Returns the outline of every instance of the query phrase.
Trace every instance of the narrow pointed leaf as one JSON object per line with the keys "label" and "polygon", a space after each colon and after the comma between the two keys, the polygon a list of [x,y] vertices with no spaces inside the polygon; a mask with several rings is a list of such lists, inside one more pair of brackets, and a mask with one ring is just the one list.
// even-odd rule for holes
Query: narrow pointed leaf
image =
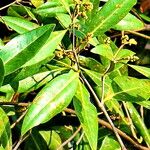
{"label": "narrow pointed leaf", "polygon": [[3,62],[0,57],[0,87],[2,85],[4,77],[4,67]]}
{"label": "narrow pointed leaf", "polygon": [[69,14],[71,17],[70,7],[68,1],[64,0],[60,0],[61,5],[62,4]]}
{"label": "narrow pointed leaf", "polygon": [[16,37],[9,42],[4,46],[0,52],[0,56],[4,63],[5,71],[5,75],[7,75],[17,70],[18,69],[33,57],[45,43],[47,40],[54,27],[54,25],[47,25],[43,26],[33,30],[21,35]]}
{"label": "narrow pointed leaf", "polygon": [[144,123],[139,114],[132,103],[130,102],[126,102],[126,105],[129,111],[131,117],[133,121],[133,122],[140,133],[144,139],[146,143],[150,146],[150,133],[149,133],[147,128]]}
{"label": "narrow pointed leaf", "polygon": [[107,94],[106,93],[105,100],[111,99],[112,97],[118,100],[125,101],[130,101],[135,102],[147,100],[150,96],[150,81],[146,79],[139,79],[131,77],[123,76],[119,76],[115,78],[114,79],[110,86],[111,87]]}
{"label": "narrow pointed leaf", "polygon": [[107,31],[113,26],[116,24],[125,17],[134,5],[136,2],[136,0],[114,0],[110,0],[102,7],[103,8],[99,10],[96,15],[84,24],[82,26],[81,30],[85,33],[91,33],[95,35],[95,36],[103,33]]}
{"label": "narrow pointed leaf", "polygon": [[133,15],[129,13],[121,20],[121,21],[114,26],[113,25],[113,29],[120,30],[139,30],[145,27],[144,26],[144,25],[142,21],[141,21]]}
{"label": "narrow pointed leaf", "polygon": [[24,119],[22,127],[22,131],[21,132],[23,136],[29,129],[30,129],[42,123],[46,122],[52,118],[57,114],[61,112],[62,110],[68,106],[72,99],[76,91],[77,86],[78,82],[78,73],[71,71],[71,72],[61,75],[57,77],[46,85],[37,95],[33,102],[29,108],[27,113]]}
{"label": "narrow pointed leaf", "polygon": [[4,16],[3,15],[2,19],[6,25],[10,27],[12,29],[16,31],[17,33],[22,34],[26,32],[34,29],[38,27],[38,25],[29,21],[26,19],[25,19],[18,17]]}
{"label": "narrow pointed leaf", "polygon": [[97,150],[97,146],[98,132],[98,124],[97,113],[96,109],[90,101],[90,96],[87,90],[84,85],[80,82],[79,81],[78,88],[78,89],[76,93],[75,98],[73,102],[75,109],[77,115],[79,119],[84,131],[90,145],[92,150]]}
{"label": "narrow pointed leaf", "polygon": [[141,66],[131,65],[127,65],[129,66],[143,75],[149,78],[150,78],[150,68],[145,67]]}
{"label": "narrow pointed leaf", "polygon": [[27,62],[23,65],[24,67],[27,66],[33,65],[49,57],[52,57],[54,54],[54,52],[57,47],[60,43],[66,32],[66,30],[62,30],[64,31],[56,31],[51,33],[51,34],[44,45],[41,48],[32,59]]}
{"label": "narrow pointed leaf", "polygon": [[3,110],[4,109],[0,108],[0,141],[1,145],[5,150],[9,150],[12,149],[11,133],[10,125],[9,120],[6,114]]}

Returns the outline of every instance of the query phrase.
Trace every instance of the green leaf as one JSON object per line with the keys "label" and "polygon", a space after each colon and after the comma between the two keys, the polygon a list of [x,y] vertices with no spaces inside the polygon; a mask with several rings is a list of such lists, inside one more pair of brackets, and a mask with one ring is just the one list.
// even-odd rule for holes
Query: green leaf
{"label": "green leaf", "polygon": [[99,62],[96,60],[92,58],[83,56],[79,56],[79,62],[81,66],[85,66],[84,67],[97,72],[102,73],[106,70],[105,69],[103,65]]}
{"label": "green leaf", "polygon": [[33,65],[49,57],[52,57],[54,54],[53,53],[57,47],[60,43],[66,32],[66,30],[62,30],[64,31],[58,31],[52,32],[50,36],[49,37],[46,42],[35,55],[34,57],[23,65],[23,67]]}
{"label": "green leaf", "polygon": [[96,84],[100,86],[102,84],[101,81],[102,74],[99,73],[94,71],[83,68],[81,69],[92,79],[95,83]]}
{"label": "green leaf", "polygon": [[111,47],[107,44],[101,44],[97,46],[90,51],[93,53],[98,54],[103,56],[109,59],[109,60],[113,60],[113,53]]}
{"label": "green leaf", "polygon": [[99,150],[121,150],[119,143],[114,139],[112,137],[106,136],[103,141],[101,146]]}
{"label": "green leaf", "polygon": [[[47,40],[54,27],[54,25],[47,25],[43,26],[33,30],[21,35],[16,37],[9,42],[2,48],[0,52],[0,56],[4,63],[5,71],[5,75],[7,75],[17,70],[18,69],[33,57],[45,43]],[[32,52],[31,50],[32,48]]]}
{"label": "green leaf", "polygon": [[[47,2],[43,4],[34,11],[34,13],[35,13],[43,17],[55,17],[57,13],[67,13],[66,9],[64,7],[60,1],[53,0],[49,2]],[[69,3],[69,6],[71,6],[73,5]]]}
{"label": "green leaf", "polygon": [[38,130],[34,129],[33,129],[31,133],[30,134],[30,135],[27,139],[25,143],[24,150],[39,150],[43,149],[44,150],[48,149],[47,143],[46,142],[40,134]]}
{"label": "green leaf", "polygon": [[99,10],[95,16],[90,19],[85,21],[85,23],[81,23],[81,29],[85,34],[90,33],[95,35],[96,36],[101,34],[107,31],[111,28],[126,16],[131,9],[137,1],[135,0],[114,0],[110,0],[102,7],[103,8]]}
{"label": "green leaf", "polygon": [[129,66],[140,73],[148,78],[150,78],[150,68],[144,67],[142,66],[130,65],[128,63],[128,67]]}
{"label": "green leaf", "polygon": [[0,131],[0,141],[1,145],[5,150],[9,150],[12,149],[11,133],[11,132],[9,120],[6,114],[3,110],[4,109],[0,108],[0,126],[1,124]]}
{"label": "green leaf", "polygon": [[121,21],[111,28],[118,30],[139,30],[145,27],[144,26],[144,25],[142,21],[141,21],[133,15],[129,13],[121,20]]}
{"label": "green leaf", "polygon": [[71,24],[71,17],[67,14],[61,13],[57,13],[56,15],[56,19],[59,20],[60,23],[63,27],[68,28]]}
{"label": "green leaf", "polygon": [[39,125],[40,123],[44,123],[51,119],[52,118],[57,114],[61,112],[62,110],[68,106],[72,99],[76,91],[77,86],[78,82],[78,73],[72,71],[68,73],[61,75],[57,77],[46,85],[37,95],[33,102],[29,108],[27,113],[24,119],[21,131],[21,134],[24,135],[27,131],[35,126]]}
{"label": "green leaf", "polygon": [[5,71],[4,70],[4,65],[2,60],[1,59],[0,57],[0,88],[3,83]]}
{"label": "green leaf", "polygon": [[112,97],[118,100],[125,101],[130,101],[135,102],[147,100],[150,96],[150,81],[146,79],[139,79],[131,77],[123,76],[119,76],[115,78],[114,79],[110,86],[111,87],[107,94],[106,93],[105,100],[110,100]]}
{"label": "green leaf", "polygon": [[90,145],[92,150],[97,150],[97,146],[98,132],[98,124],[97,113],[96,109],[90,101],[90,95],[84,85],[80,82],[79,81],[78,88],[78,89],[76,93],[75,98],[73,102],[75,109],[77,115],[79,119],[84,131]]}
{"label": "green leaf", "polygon": [[[35,90],[44,85],[54,78],[55,76],[59,74],[63,71],[67,69],[62,67],[61,68],[57,68],[51,71],[46,71],[39,73],[38,73],[34,75],[24,79],[20,81],[19,80],[18,90],[17,92],[19,93],[30,92]],[[0,92],[7,93],[14,93],[14,91],[10,84],[6,84],[8,85],[5,85],[1,87],[0,88]]]}
{"label": "green leaf", "polygon": [[[58,133],[53,130],[51,131],[40,131],[40,133],[43,138],[47,144],[48,148],[51,150],[55,150],[59,147],[61,146],[62,142],[60,137]],[[62,149],[64,148],[60,149],[60,150],[64,150]]]}
{"label": "green leaf", "polygon": [[38,27],[38,25],[29,21],[26,19],[20,18],[18,17],[4,16],[2,18],[5,24],[17,32],[17,33],[22,34],[26,32],[34,29]]}
{"label": "green leaf", "polygon": [[67,0],[60,0],[60,2],[69,14],[71,16],[70,8],[69,4]]}
{"label": "green leaf", "polygon": [[146,127],[144,123],[139,114],[132,103],[130,102],[126,102],[126,105],[129,111],[131,117],[133,121],[133,122],[140,133],[144,139],[146,143],[150,146],[150,135],[147,128]]}

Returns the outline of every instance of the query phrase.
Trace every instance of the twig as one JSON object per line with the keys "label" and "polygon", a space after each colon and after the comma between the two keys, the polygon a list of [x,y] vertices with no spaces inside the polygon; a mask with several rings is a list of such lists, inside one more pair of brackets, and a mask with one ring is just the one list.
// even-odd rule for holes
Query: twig
{"label": "twig", "polygon": [[[134,145],[134,147],[138,148],[140,150],[150,150],[150,149],[146,147],[141,145],[135,141],[125,133],[117,128],[115,128],[120,136],[122,137]],[[101,119],[98,119],[98,122],[102,125],[108,128],[109,129],[113,130],[110,124],[107,122]]]}
{"label": "twig", "polygon": [[21,120],[25,115],[27,111],[27,110],[24,112],[23,113],[11,126],[11,129],[15,127],[17,123],[19,123]]}
{"label": "twig", "polygon": [[126,31],[132,34],[134,34],[138,36],[142,37],[146,39],[150,39],[150,36],[145,35],[141,33],[134,31]]}
{"label": "twig", "polygon": [[11,3],[0,8],[0,11],[7,8],[8,7],[18,2],[16,1],[18,0],[15,0],[15,1]]}
{"label": "twig", "polygon": [[24,103],[12,102],[0,102],[0,105],[12,105],[17,106],[26,107],[30,104],[27,103]]}
{"label": "twig", "polygon": [[82,73],[81,72],[81,76],[84,81],[93,95],[96,101],[98,106],[104,113],[104,114],[106,117],[108,121],[112,127],[113,130],[115,134],[122,149],[123,150],[127,150],[124,145],[122,140],[119,135],[113,123],[108,114],[106,109],[105,108],[105,107],[101,101],[99,99],[91,86]]}
{"label": "twig", "polygon": [[19,147],[23,141],[27,138],[29,138],[27,137],[31,134],[29,133],[24,137],[25,138],[21,137],[16,145],[12,150],[18,150]]}
{"label": "twig", "polygon": [[[126,140],[133,144],[133,146],[139,149],[140,150],[148,150],[150,149],[146,147],[141,145],[135,141],[129,136],[125,133],[119,129],[115,127],[119,135]],[[111,130],[113,130],[110,124],[107,122],[101,119],[98,119],[99,124],[101,124],[101,125],[106,127],[107,128]],[[66,107],[65,112],[72,114],[75,114],[75,111],[71,109],[67,108]]]}
{"label": "twig", "polygon": [[77,130],[76,130],[72,136],[63,143],[61,144],[59,148],[56,149],[59,150],[61,149],[72,140],[74,139],[74,138],[78,133],[81,129],[82,128],[81,125],[80,125]]}

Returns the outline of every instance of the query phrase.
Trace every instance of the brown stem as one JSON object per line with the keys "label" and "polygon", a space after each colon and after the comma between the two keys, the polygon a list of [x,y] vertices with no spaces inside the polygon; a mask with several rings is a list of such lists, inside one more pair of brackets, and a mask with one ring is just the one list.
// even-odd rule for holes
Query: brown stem
{"label": "brown stem", "polygon": [[81,129],[82,128],[81,125],[80,125],[77,130],[76,130],[72,136],[63,143],[61,145],[59,148],[56,149],[59,150],[61,149],[72,140],[74,139],[74,138],[78,133]]}
{"label": "brown stem", "polygon": [[0,102],[0,105],[12,105],[17,106],[26,107],[30,104],[27,103],[24,103],[12,102]]}
{"label": "brown stem", "polygon": [[[119,135],[126,140],[133,144],[133,146],[140,150],[148,150],[150,149],[146,147],[141,145],[138,143],[125,133],[119,129],[115,127]],[[101,119],[98,119],[99,125],[100,123],[103,127],[104,126],[109,129],[113,131],[113,130],[110,124],[107,122]],[[73,114],[75,114],[75,111],[71,109],[67,108],[66,107],[65,112]]]}

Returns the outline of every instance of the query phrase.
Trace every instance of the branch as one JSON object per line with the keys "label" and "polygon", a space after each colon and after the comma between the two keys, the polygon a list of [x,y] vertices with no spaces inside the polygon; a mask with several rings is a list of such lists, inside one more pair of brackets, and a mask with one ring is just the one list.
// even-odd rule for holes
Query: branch
{"label": "branch", "polygon": [[[126,140],[133,144],[133,146],[140,150],[148,150],[150,149],[146,147],[141,145],[138,143],[125,133],[119,129],[115,127],[115,128],[120,136]],[[113,131],[113,130],[110,124],[107,122],[101,119],[98,119],[98,123],[102,125],[103,126],[104,126],[109,129]],[[76,114],[74,110],[67,108],[66,107],[65,112],[72,114]]]}
{"label": "branch", "polygon": [[59,148],[56,149],[59,150],[61,149],[72,140],[74,139],[74,138],[78,133],[81,129],[82,128],[81,125],[80,125],[77,130],[76,130],[72,136],[63,143],[61,144]]}

